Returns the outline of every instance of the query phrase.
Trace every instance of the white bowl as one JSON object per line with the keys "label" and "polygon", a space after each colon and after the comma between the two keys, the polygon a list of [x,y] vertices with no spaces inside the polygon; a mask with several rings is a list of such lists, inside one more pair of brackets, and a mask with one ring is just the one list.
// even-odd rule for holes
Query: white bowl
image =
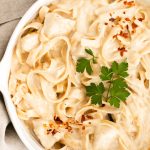
{"label": "white bowl", "polygon": [[[29,150],[44,150],[44,149],[37,140],[31,132],[25,125],[18,117],[16,111],[16,109],[13,103],[12,102],[8,89],[8,83],[10,71],[12,54],[17,41],[19,35],[24,26],[35,17],[37,13],[41,6],[49,4],[55,0],[37,0],[30,8],[26,13],[17,26],[11,37],[8,45],[4,56],[1,62],[0,63],[0,91],[2,92],[7,109],[8,113],[16,131],[22,141],[26,146]],[[146,5],[145,1],[147,2],[150,0],[143,0]],[[150,6],[150,2],[149,5],[147,6]]]}
{"label": "white bowl", "polygon": [[26,13],[17,26],[11,37],[8,45],[4,56],[1,62],[0,63],[0,89],[3,95],[6,107],[10,118],[17,133],[22,141],[26,146],[29,150],[42,150],[44,149],[37,140],[34,136],[21,120],[18,117],[16,111],[16,109],[11,99],[8,89],[8,83],[10,71],[12,54],[17,41],[17,39],[21,31],[25,25],[35,17],[37,13],[41,6],[50,4],[53,0],[37,0],[30,8]]}

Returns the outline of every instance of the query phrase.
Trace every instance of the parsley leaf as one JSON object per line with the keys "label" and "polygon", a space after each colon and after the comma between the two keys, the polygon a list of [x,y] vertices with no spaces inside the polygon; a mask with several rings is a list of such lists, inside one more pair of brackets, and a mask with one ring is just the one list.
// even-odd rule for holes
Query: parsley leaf
{"label": "parsley leaf", "polygon": [[104,81],[111,80],[113,73],[111,67],[110,69],[104,66],[101,68],[101,73],[100,77],[102,81]]}
{"label": "parsley leaf", "polygon": [[93,57],[92,60],[95,65],[97,63],[96,58],[94,55],[93,51],[90,49],[85,49],[85,52],[92,56]]}
{"label": "parsley leaf", "polygon": [[97,104],[101,105],[102,103],[102,96],[105,90],[104,85],[102,82],[98,85],[94,84],[96,83],[91,83],[90,86],[86,86],[86,88],[87,96],[91,97],[91,103],[96,105]]}
{"label": "parsley leaf", "polygon": [[93,51],[90,49],[85,49],[86,53],[87,53],[92,56],[94,56]]}
{"label": "parsley leaf", "polygon": [[78,58],[77,64],[76,71],[82,73],[84,72],[85,69],[89,75],[91,75],[93,71],[91,67],[90,60],[89,60],[85,58],[80,58],[79,60]]}
{"label": "parsley leaf", "polygon": [[112,81],[114,87],[121,88],[127,88],[128,87],[127,84],[123,78],[119,78]]}
{"label": "parsley leaf", "polygon": [[110,105],[115,107],[118,108],[120,107],[120,100],[116,99],[115,97],[111,97],[109,100]]}
{"label": "parsley leaf", "polygon": [[130,94],[125,88],[120,88],[113,86],[110,90],[110,97],[109,101],[110,105],[114,106],[118,108],[120,107],[120,103],[121,101],[125,101],[126,99]]}
{"label": "parsley leaf", "polygon": [[124,62],[121,62],[119,65],[116,61],[114,62],[113,62],[111,67],[114,74],[115,72],[115,74],[120,76],[123,77],[127,77],[128,75],[127,71],[128,69],[128,63]]}
{"label": "parsley leaf", "polygon": [[92,56],[92,59],[83,58],[79,58],[77,61],[76,71],[82,73],[86,70],[89,75],[91,75],[93,72],[91,65],[91,60],[93,63],[97,63],[96,60],[96,58],[93,53],[91,49],[85,49],[85,52]]}

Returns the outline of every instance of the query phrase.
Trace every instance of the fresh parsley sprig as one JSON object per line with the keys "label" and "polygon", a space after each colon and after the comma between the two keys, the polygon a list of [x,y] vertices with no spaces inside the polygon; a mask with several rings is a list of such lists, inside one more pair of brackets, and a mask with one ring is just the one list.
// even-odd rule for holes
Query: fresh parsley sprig
{"label": "fresh parsley sprig", "polygon": [[[123,101],[125,101],[130,94],[128,90],[128,86],[125,79],[129,75],[128,72],[128,63],[126,62],[116,63],[118,62],[114,61],[111,66],[110,68],[103,66],[101,67],[100,76],[101,81],[97,86],[95,83],[91,83],[90,85],[85,87],[86,89],[86,93],[91,99],[91,104],[99,105],[101,106],[103,101],[106,101],[110,103],[110,105],[115,107],[118,108],[120,107],[120,103]],[[91,75],[93,71],[91,65],[91,63],[97,63],[96,58],[98,57],[95,57],[91,49],[85,49],[85,52],[93,57],[90,59],[82,58],[78,59],[76,68],[77,72],[83,73],[86,70],[89,75]]]}
{"label": "fresh parsley sprig", "polygon": [[[120,107],[120,103],[121,101],[125,101],[130,94],[127,89],[128,87],[126,82],[124,78],[128,76],[127,69],[128,71],[128,63],[124,62],[120,63],[120,64],[116,62],[113,62],[111,68],[105,67],[104,65],[101,69],[101,72],[100,77],[103,82],[101,82],[98,86],[94,85],[99,89],[102,89],[98,91],[95,90],[95,93],[89,94],[91,92],[89,92],[90,90],[93,91],[93,83],[89,86],[86,87],[87,96],[90,96],[91,98],[91,103],[96,105],[97,104],[101,105],[102,104],[102,100],[108,101],[110,104],[110,105],[118,108]],[[106,97],[104,97],[104,92],[106,92]],[[99,95],[98,93],[99,91]],[[106,88],[107,87],[109,88]]]}
{"label": "fresh parsley sprig", "polygon": [[128,75],[128,63],[126,62],[121,62],[120,64],[116,62],[113,62],[111,66],[111,68],[103,67],[102,66],[101,73],[100,77],[102,81],[106,81],[106,83],[108,86],[106,100],[107,101],[111,104],[110,105],[114,106],[118,108],[120,107],[120,103],[121,101],[125,101],[130,94],[128,90],[127,89],[128,87],[126,82],[125,79]]}
{"label": "fresh parsley sprig", "polygon": [[96,58],[93,53],[91,49],[85,49],[85,52],[93,57],[91,59],[83,58],[79,58],[77,61],[76,71],[82,73],[86,70],[89,75],[91,75],[93,72],[91,65],[91,63],[95,63],[93,64],[97,63]]}

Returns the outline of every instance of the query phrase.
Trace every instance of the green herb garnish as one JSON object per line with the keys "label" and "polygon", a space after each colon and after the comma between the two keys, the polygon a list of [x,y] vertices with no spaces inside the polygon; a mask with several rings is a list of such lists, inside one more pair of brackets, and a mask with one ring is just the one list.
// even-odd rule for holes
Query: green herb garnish
{"label": "green herb garnish", "polygon": [[127,74],[128,68],[128,63],[124,62],[121,62],[119,65],[117,62],[113,62],[112,64],[112,68],[111,66],[113,73],[115,73],[117,75],[121,76],[119,77],[124,77],[124,78],[128,76],[128,72]]}
{"label": "green herb garnish", "polygon": [[[125,80],[126,77],[128,77],[128,63],[126,62],[116,63],[118,62],[114,61],[111,66],[110,68],[109,68],[105,66],[101,67],[100,76],[101,81],[97,86],[95,83],[91,83],[90,85],[85,87],[86,89],[86,93],[91,99],[91,104],[99,105],[101,106],[103,101],[106,101],[110,103],[110,105],[115,107],[118,108],[120,107],[120,103],[121,101],[125,101],[130,94],[128,90],[128,86]],[[93,53],[91,49],[85,49],[86,53],[87,53],[93,57],[90,59],[82,58],[78,59],[76,68],[77,72],[83,73],[86,70],[88,74],[90,74],[91,75],[93,71],[91,65],[91,63],[97,63],[96,60],[96,58]]]}
{"label": "green herb garnish", "polygon": [[76,71],[82,73],[86,70],[89,75],[91,75],[93,71],[91,65],[91,63],[95,63],[93,64],[97,63],[96,60],[96,58],[93,53],[91,49],[85,49],[85,52],[93,57],[91,59],[83,58],[79,58],[77,61]]}
{"label": "green herb garnish", "polygon": [[[113,62],[113,63],[111,67],[112,68],[108,68],[104,66],[101,69],[101,73],[100,77],[103,82],[102,82],[98,85],[93,84],[95,83],[91,83],[91,85],[86,87],[87,96],[90,96],[91,98],[91,103],[97,105],[97,104],[101,105],[102,104],[102,100],[108,101],[110,104],[110,105],[118,108],[120,107],[120,103],[121,101],[125,101],[130,94],[127,89],[128,87],[126,82],[124,78],[128,76],[127,69],[128,71],[128,63],[124,62],[123,62],[119,64],[117,62]],[[104,97],[104,92],[106,92],[106,97]],[[105,85],[105,87],[103,86]],[[105,81],[105,84],[104,83]],[[109,88],[106,88],[107,87]]]}
{"label": "green herb garnish", "polygon": [[95,57],[92,50],[90,49],[85,49],[85,52],[92,56],[92,60],[95,65],[97,63],[96,58],[98,57]]}
{"label": "green herb garnish", "polygon": [[102,104],[102,100],[103,94],[105,90],[103,83],[102,82],[98,85],[94,84],[96,83],[91,83],[91,85],[86,87],[87,96],[91,97],[91,103],[96,105],[97,104],[101,105]]}

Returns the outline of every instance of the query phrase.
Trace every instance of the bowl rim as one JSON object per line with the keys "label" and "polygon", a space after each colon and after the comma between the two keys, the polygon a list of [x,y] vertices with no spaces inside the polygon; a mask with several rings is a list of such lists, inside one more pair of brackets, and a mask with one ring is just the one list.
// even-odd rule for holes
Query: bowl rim
{"label": "bowl rim", "polygon": [[23,122],[23,121],[20,120],[17,114],[15,106],[12,101],[9,92],[8,87],[8,83],[11,65],[11,60],[14,48],[17,42],[17,40],[21,31],[26,24],[28,23],[37,15],[38,11],[42,6],[47,5],[56,0],[37,0],[36,2],[32,4],[32,6],[27,10],[25,14],[19,22],[14,31],[8,43],[6,50],[2,59],[0,63],[0,73],[1,71],[0,78],[1,82],[0,86],[0,90],[3,96],[7,111],[11,121],[17,133],[21,140],[24,144],[29,150],[43,150],[43,148],[36,138],[34,138],[25,126]]}

